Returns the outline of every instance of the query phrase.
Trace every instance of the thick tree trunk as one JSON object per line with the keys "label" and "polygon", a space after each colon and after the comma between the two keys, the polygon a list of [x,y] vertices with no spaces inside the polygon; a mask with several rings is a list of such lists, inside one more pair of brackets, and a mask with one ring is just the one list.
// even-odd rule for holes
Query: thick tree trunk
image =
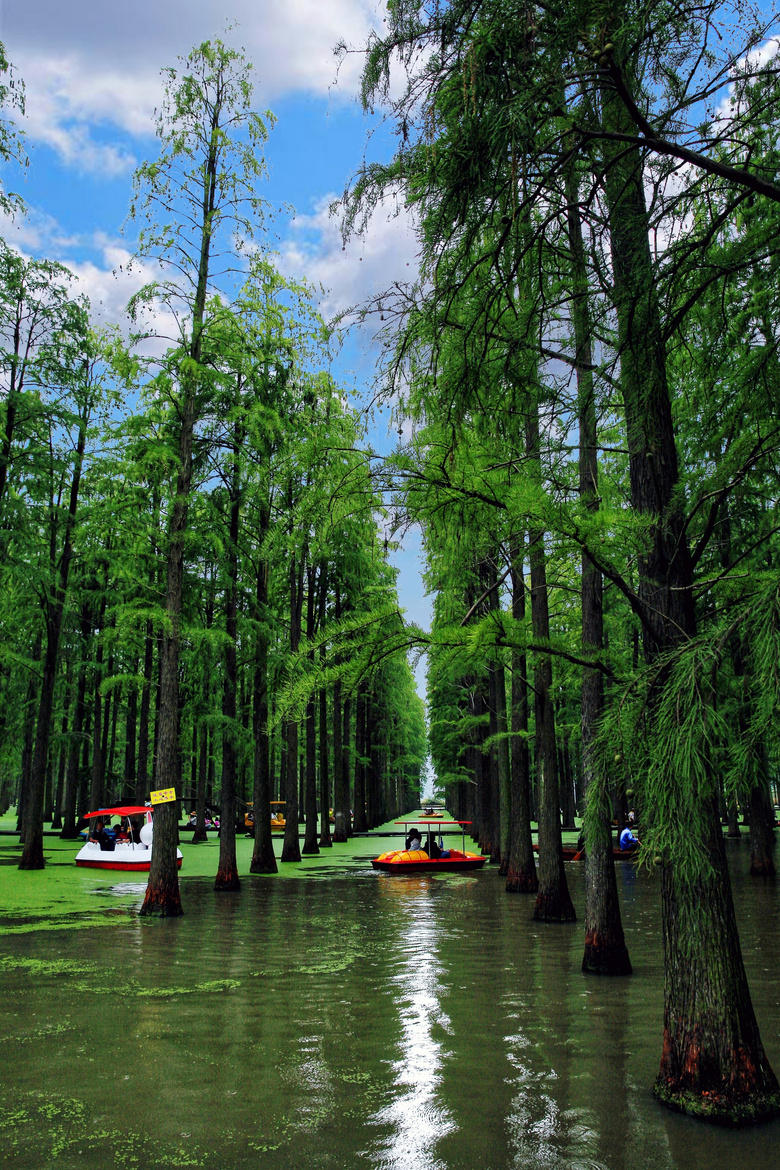
{"label": "thick tree trunk", "polygon": [[[511,831],[510,852],[506,886],[507,892],[537,893],[538,885],[531,833],[530,782],[530,760],[528,744],[528,704],[527,657],[524,652],[512,650],[511,715]],[[523,568],[523,551],[519,545],[511,550],[512,611],[514,620],[520,625],[525,619],[525,586]]]}
{"label": "thick tree trunk", "polygon": [[[733,1125],[780,1113],[779,1086],[765,1056],[752,1008],[739,943],[716,800],[701,808],[701,793],[679,793],[680,802],[697,801],[692,819],[702,837],[692,842],[689,823],[681,822],[673,851],[662,863],[662,912],[665,958],[664,1051],[655,1090],[657,1097],[672,1108]],[[609,217],[623,393],[626,414],[632,505],[650,524],[645,537],[650,547],[639,559],[639,583],[646,660],[650,661],[696,634],[692,564],[688,548],[662,330],[653,277],[640,152],[621,148],[609,152],[605,187]],[[620,131],[629,119],[611,79],[602,89],[603,118],[608,129]],[[611,68],[619,70],[628,85],[625,48],[617,43]],[[680,780],[670,766],[670,780]]]}
{"label": "thick tree trunk", "polygon": [[[723,1124],[740,1125],[775,1116],[780,1106],[778,1083],[768,1062],[761,1041],[744,970],[717,807],[713,799],[710,812],[709,867],[702,867],[693,882],[681,868],[674,872],[674,862],[665,862],[662,868],[662,894],[665,971],[664,1048],[655,1091],[657,1097],[671,1108]],[[701,917],[705,916],[707,929],[703,934]]]}
{"label": "thick tree trunk", "polygon": [[[155,780],[164,786],[175,777],[177,770],[179,727],[179,654],[185,539],[192,472],[192,451],[195,417],[195,388],[193,375],[188,371],[184,376],[185,383],[181,419],[177,487],[171,513],[170,538],[166,577],[165,603],[167,630],[162,643],[159,700],[157,716],[157,757],[155,763]],[[154,815],[154,838],[149,879],[141,914],[168,917],[178,916],[183,913],[179,887],[177,861],[178,827],[175,801],[157,806]],[[148,763],[139,750],[139,776]]]}

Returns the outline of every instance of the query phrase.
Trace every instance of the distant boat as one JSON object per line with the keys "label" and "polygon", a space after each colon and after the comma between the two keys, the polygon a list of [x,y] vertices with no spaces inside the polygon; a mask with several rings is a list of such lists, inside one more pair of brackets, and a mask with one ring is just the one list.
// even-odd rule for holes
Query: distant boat
{"label": "distant boat", "polygon": [[396,822],[407,828],[418,825],[428,825],[427,836],[427,848],[416,850],[397,850],[384,853],[372,861],[372,866],[375,870],[398,874],[419,873],[456,872],[481,869],[489,859],[485,856],[468,853],[463,850],[452,849],[440,850],[435,841],[436,832],[444,824],[460,825],[462,829],[472,822],[458,821],[444,822],[437,819],[414,822]]}
{"label": "distant boat", "polygon": [[[149,872],[153,846],[152,808],[148,806],[118,806],[99,810],[86,814],[86,819],[97,818],[108,819],[112,816],[127,817],[145,815],[146,821],[140,831],[140,842],[118,839],[112,842],[112,847],[105,847],[96,841],[87,841],[75,858],[76,865],[80,867],[127,871]],[[177,848],[177,869],[182,867],[182,853]]]}

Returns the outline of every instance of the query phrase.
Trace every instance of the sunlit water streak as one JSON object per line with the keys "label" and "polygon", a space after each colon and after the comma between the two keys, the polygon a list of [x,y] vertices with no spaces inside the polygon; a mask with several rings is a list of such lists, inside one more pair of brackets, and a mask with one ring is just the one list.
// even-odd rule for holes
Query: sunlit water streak
{"label": "sunlit water streak", "polygon": [[371,1155],[372,1161],[389,1170],[414,1166],[424,1170],[446,1170],[446,1165],[435,1153],[435,1145],[456,1126],[439,1095],[445,1050],[436,1032],[450,1032],[450,1021],[441,1004],[446,989],[438,950],[442,935],[442,924],[437,915],[429,877],[381,875],[379,880],[404,884],[405,894],[399,907],[407,918],[408,928],[396,943],[396,971],[391,980],[394,1003],[401,1028],[399,1044],[400,1054],[390,1064],[394,1075],[393,1099],[374,1116],[378,1125],[391,1127],[391,1133]]}

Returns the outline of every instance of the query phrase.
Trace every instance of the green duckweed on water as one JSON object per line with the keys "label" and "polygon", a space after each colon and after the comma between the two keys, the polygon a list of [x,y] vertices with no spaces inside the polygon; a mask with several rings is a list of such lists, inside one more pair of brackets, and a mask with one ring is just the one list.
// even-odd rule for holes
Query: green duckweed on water
{"label": "green duckweed on water", "polygon": [[[143,1167],[200,1166],[213,1170],[405,1167],[411,1155],[430,1170],[576,1170],[622,1170],[629,1147],[632,1170],[740,1170],[747,1163],[771,1165],[777,1124],[736,1135],[715,1134],[661,1108],[652,1096],[663,1007],[657,876],[625,865],[618,874],[635,974],[631,980],[590,980],[581,975],[583,868],[567,870],[580,922],[557,929],[532,925],[530,900],[506,895],[495,867],[467,875],[395,875],[374,873],[368,859],[398,844],[398,837],[355,839],[269,876],[249,876],[252,840],[237,841],[241,892],[217,895],[213,888],[219,844],[182,844],[184,917],[163,922],[138,917],[146,882],[140,877],[78,869],[72,861],[79,845],[46,838],[46,851],[55,863],[39,874],[0,867],[5,932],[0,941],[1,1044],[14,1076],[0,1100],[0,1161],[19,1170],[139,1170]],[[738,869],[733,873],[751,985],[771,1062],[780,1065],[775,1033],[780,908],[776,887],[750,885]],[[14,839],[0,839],[11,856]]]}

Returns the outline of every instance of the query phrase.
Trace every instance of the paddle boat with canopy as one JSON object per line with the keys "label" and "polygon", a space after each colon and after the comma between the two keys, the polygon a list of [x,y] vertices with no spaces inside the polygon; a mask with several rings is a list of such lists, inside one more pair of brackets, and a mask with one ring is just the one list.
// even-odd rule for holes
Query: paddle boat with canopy
{"label": "paddle boat with canopy", "polygon": [[[110,842],[104,838],[103,842],[88,840],[76,856],[76,865],[82,867],[126,871],[149,872],[153,842],[152,806],[125,805],[102,809],[86,814],[86,818],[109,822],[112,816],[126,818],[145,815],[145,822],[140,831],[140,841],[134,841],[132,831],[124,840],[120,837]],[[183,855],[177,848],[177,868],[181,868]]]}
{"label": "paddle boat with canopy", "polygon": [[[444,821],[436,819],[395,823],[404,827],[408,835],[410,829],[421,825],[428,838],[424,846],[418,850],[401,849],[384,853],[372,861],[372,866],[375,870],[392,873],[457,872],[481,869],[489,859],[485,856],[465,852],[465,826],[470,825],[471,821]],[[461,826],[462,842],[462,849],[442,849],[435,843],[436,832],[446,825],[457,825]]]}

